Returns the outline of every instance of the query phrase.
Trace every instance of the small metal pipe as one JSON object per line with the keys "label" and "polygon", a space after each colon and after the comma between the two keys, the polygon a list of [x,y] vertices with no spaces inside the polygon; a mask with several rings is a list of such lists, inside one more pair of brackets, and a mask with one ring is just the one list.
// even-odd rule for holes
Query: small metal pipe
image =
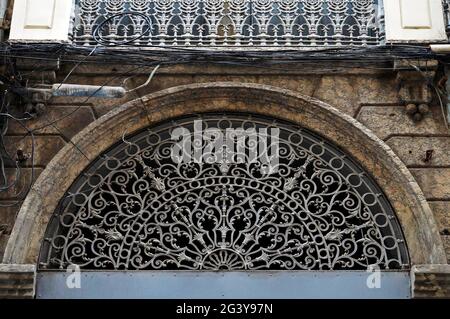
{"label": "small metal pipe", "polygon": [[434,44],[430,45],[430,49],[431,47],[432,52],[437,53],[450,53],[450,44]]}
{"label": "small metal pipe", "polygon": [[[22,92],[22,94],[37,93],[46,94],[50,94],[53,96],[63,96],[84,97],[107,98],[120,98],[124,97],[128,93],[133,92],[146,86],[150,83],[159,67],[159,65],[154,68],[149,77],[145,83],[135,88],[128,90],[121,86],[101,86],[89,85],[73,84],[57,83],[53,84],[51,89],[27,88],[22,88],[16,91],[18,92]],[[124,82],[125,85],[125,82],[130,79],[128,78]]]}
{"label": "small metal pipe", "polygon": [[65,84],[57,83],[52,86],[52,96],[65,96],[84,97],[109,98],[120,98],[125,97],[126,91],[123,87],[111,86],[97,86],[87,85],[69,84]]}
{"label": "small metal pipe", "polygon": [[124,97],[127,92],[123,87],[109,86],[95,86],[89,85],[67,84],[55,83],[51,89],[31,88],[19,88],[14,91],[20,94],[27,95],[35,93],[46,94],[53,96],[62,96],[85,97],[108,98],[120,98]]}

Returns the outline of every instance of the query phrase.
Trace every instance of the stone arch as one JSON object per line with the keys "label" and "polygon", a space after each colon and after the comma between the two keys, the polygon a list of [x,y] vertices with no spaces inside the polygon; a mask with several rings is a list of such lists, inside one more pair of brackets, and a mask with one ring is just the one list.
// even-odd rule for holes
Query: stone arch
{"label": "stone arch", "polygon": [[264,85],[237,83],[217,82],[181,86],[150,94],[142,98],[129,102],[107,114],[88,126],[72,140],[78,147],[68,144],[57,154],[36,182],[24,202],[19,213],[5,252],[3,263],[37,263],[39,251],[47,225],[61,198],[79,175],[92,161],[122,138],[124,126],[128,128],[127,134],[131,134],[162,121],[192,113],[219,111],[242,112],[276,116],[281,119],[288,120],[319,134],[353,156],[367,172],[369,172],[388,198],[398,218],[406,240],[412,264],[445,263],[446,259],[442,243],[430,208],[421,190],[408,170],[390,148],[360,123],[327,104],[292,91]]}

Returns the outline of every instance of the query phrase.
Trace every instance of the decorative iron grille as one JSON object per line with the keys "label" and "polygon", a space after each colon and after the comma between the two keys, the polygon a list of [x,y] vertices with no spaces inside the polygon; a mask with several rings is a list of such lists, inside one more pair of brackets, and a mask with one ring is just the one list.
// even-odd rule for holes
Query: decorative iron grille
{"label": "decorative iron grille", "polygon": [[[349,157],[319,136],[290,123],[255,115],[235,114],[204,114],[166,122],[127,138],[96,160],[70,188],[49,224],[40,256],[40,269],[61,269],[75,263],[83,269],[138,270],[142,269],[213,270],[354,270],[377,266],[381,269],[408,269],[409,261],[405,241],[394,213],[386,198],[370,177]],[[277,169],[271,174],[263,174],[260,158],[264,152],[260,152],[256,160],[226,160],[216,163],[199,163],[192,161],[175,164],[171,151],[177,141],[170,138],[173,130],[181,127],[194,132],[194,120],[202,119],[203,130],[210,128],[247,130],[253,128],[263,132],[275,128],[279,130],[277,142],[279,158]],[[189,133],[186,140],[205,149],[209,142],[205,139],[195,142],[196,133]],[[255,147],[252,139],[246,138],[240,142],[250,148]]]}
{"label": "decorative iron grille", "polygon": [[73,42],[80,45],[114,45],[157,46],[212,47],[272,47],[333,46],[344,46],[377,45],[381,43],[384,37],[383,26],[383,13],[379,0],[77,0],[74,36]]}

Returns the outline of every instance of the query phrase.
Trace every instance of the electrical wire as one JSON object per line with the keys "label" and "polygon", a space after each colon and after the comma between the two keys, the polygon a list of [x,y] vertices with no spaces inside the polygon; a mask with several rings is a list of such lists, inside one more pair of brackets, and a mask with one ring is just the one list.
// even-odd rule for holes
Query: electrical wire
{"label": "electrical wire", "polygon": [[85,104],[101,90],[107,85],[114,80],[122,77],[142,67],[138,66],[140,67],[134,67],[127,71],[121,74],[108,79],[96,90],[84,100],[80,103],[80,105],[70,112],[44,125],[39,127],[32,130],[34,132],[40,131],[61,121],[69,117],[76,112],[81,108],[83,104]]}
{"label": "electrical wire", "polygon": [[422,46],[389,46],[342,48],[332,48],[308,50],[281,50],[277,51],[269,50],[212,50],[197,48],[164,47],[138,48],[108,47],[96,47],[95,54],[89,55],[92,51],[92,47],[86,47],[67,44],[63,46],[50,44],[2,44],[0,48],[0,55],[7,54],[11,57],[34,59],[53,60],[58,57],[63,61],[108,64],[117,62],[123,64],[147,65],[157,62],[168,64],[215,62],[238,63],[253,66],[257,63],[265,65],[279,65],[303,62],[312,64],[325,61],[331,62],[340,61],[350,61],[363,67],[369,66],[373,63],[388,62],[398,59],[432,58],[436,56],[429,48]]}

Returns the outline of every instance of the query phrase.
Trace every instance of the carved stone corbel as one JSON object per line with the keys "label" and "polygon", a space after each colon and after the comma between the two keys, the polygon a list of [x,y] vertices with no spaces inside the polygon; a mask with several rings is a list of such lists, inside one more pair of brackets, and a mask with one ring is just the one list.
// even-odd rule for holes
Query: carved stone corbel
{"label": "carved stone corbel", "polygon": [[397,72],[397,82],[400,101],[405,106],[407,114],[411,116],[416,121],[420,121],[429,111],[429,107],[433,97],[432,90],[432,86],[438,66],[438,61],[434,60],[397,60],[394,64],[394,68]]}

